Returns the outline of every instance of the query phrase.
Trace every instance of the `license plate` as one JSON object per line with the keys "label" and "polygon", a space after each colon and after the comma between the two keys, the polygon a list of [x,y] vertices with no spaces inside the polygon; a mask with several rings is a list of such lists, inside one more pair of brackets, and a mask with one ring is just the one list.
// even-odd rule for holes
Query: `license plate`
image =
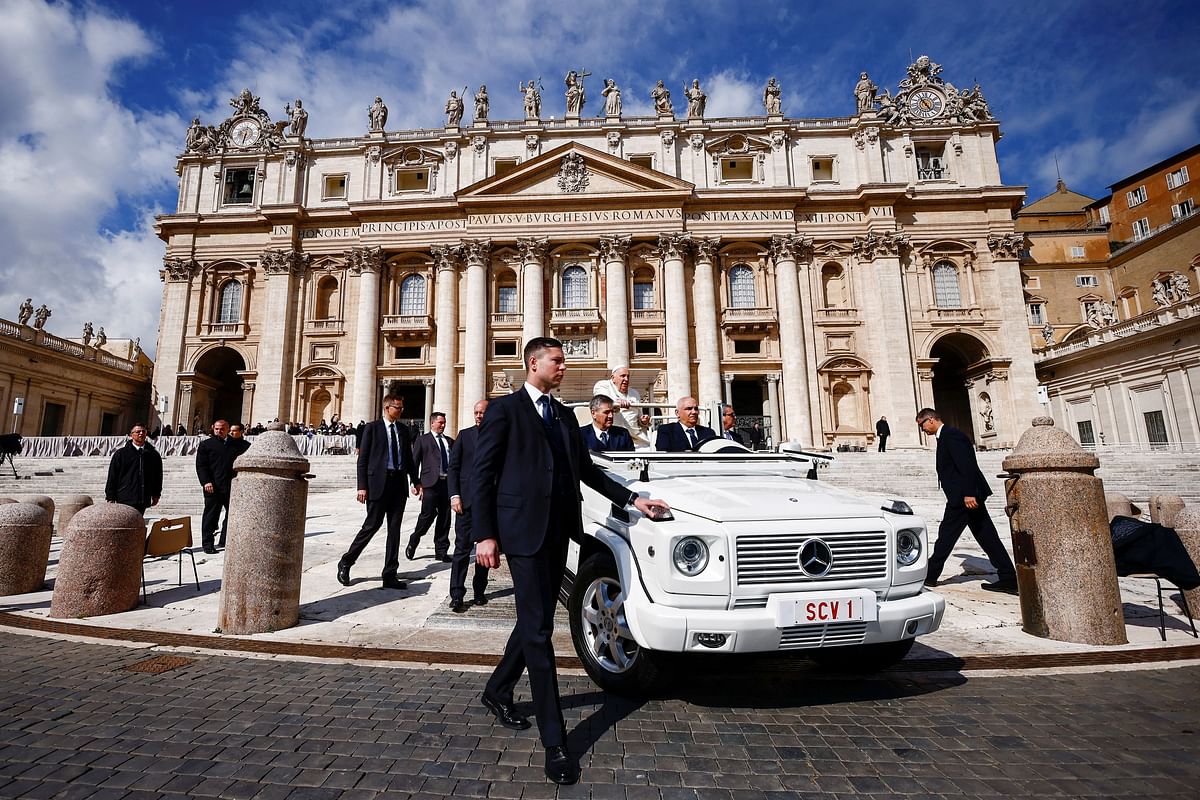
{"label": "license plate", "polygon": [[876,595],[869,591],[849,590],[845,591],[818,593],[798,593],[783,595],[771,595],[767,605],[773,608],[777,627],[824,624],[839,622],[872,621],[877,618]]}

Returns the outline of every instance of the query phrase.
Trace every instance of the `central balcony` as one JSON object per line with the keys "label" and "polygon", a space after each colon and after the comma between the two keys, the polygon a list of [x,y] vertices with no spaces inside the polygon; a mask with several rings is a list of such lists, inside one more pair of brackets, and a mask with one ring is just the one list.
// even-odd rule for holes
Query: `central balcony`
{"label": "central balcony", "polygon": [[428,339],[432,332],[431,315],[385,315],[382,320],[381,330],[390,341],[419,341]]}
{"label": "central balcony", "polygon": [[591,308],[553,308],[551,312],[550,327],[556,333],[575,334],[592,333],[598,331],[601,321],[599,309],[594,307]]}
{"label": "central balcony", "polygon": [[777,316],[775,310],[771,308],[746,308],[727,308],[723,310],[721,324],[727,333],[769,333],[777,326]]}
{"label": "central balcony", "polygon": [[503,329],[520,328],[523,323],[523,313],[504,312],[491,314],[491,327],[494,329]]}
{"label": "central balcony", "polygon": [[665,318],[665,312],[661,309],[633,309],[631,312],[631,321],[634,326],[660,326],[664,324]]}

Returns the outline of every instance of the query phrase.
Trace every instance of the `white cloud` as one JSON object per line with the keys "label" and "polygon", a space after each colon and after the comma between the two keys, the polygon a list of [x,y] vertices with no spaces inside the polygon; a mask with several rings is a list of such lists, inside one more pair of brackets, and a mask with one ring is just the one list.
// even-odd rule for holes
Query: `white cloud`
{"label": "white cloud", "polygon": [[714,74],[701,84],[708,97],[705,112],[706,116],[714,117],[754,115],[765,113],[761,101],[762,87],[765,81],[761,83],[746,75],[724,70]]}

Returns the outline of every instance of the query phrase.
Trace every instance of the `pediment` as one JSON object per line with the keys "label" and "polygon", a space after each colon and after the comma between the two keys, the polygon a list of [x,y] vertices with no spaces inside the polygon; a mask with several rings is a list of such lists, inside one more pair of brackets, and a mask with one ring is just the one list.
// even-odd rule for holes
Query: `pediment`
{"label": "pediment", "polygon": [[705,150],[714,156],[741,155],[756,153],[768,153],[772,147],[771,141],[764,137],[741,133],[733,133],[711,140],[705,144]]}
{"label": "pediment", "polygon": [[636,194],[640,197],[662,199],[674,197],[685,199],[693,193],[694,185],[669,175],[627,161],[572,141],[551,150],[524,163],[508,174],[485,179],[461,190],[456,196],[461,204],[500,202],[510,198],[533,199],[557,199],[617,197]]}

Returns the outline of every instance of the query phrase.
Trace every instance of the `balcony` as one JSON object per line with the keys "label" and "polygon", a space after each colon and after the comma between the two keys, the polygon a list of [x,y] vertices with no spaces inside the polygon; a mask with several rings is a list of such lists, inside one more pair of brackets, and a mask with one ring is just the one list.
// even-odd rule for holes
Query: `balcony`
{"label": "balcony", "polygon": [[311,319],[305,322],[304,333],[309,335],[336,334],[343,334],[343,319]]}
{"label": "balcony", "polygon": [[420,315],[385,315],[382,320],[381,330],[390,341],[419,341],[428,339],[432,332],[431,316],[427,314]]}
{"label": "balcony", "polygon": [[598,308],[552,308],[551,313],[550,326],[555,333],[578,334],[596,332],[600,324],[600,314]]}
{"label": "balcony", "polygon": [[967,322],[981,322],[985,319],[981,309],[977,307],[961,308],[935,308],[927,309],[927,316],[934,325],[952,325]]}
{"label": "balcony", "polygon": [[840,308],[821,308],[815,309],[814,315],[817,322],[820,323],[836,325],[839,324],[860,324],[858,308],[850,308],[842,307]]}
{"label": "balcony", "polygon": [[510,329],[522,327],[523,321],[523,313],[518,313],[505,312],[491,314],[491,325],[492,329]]}
{"label": "balcony", "polygon": [[246,336],[247,332],[247,326],[245,322],[229,322],[227,323],[208,323],[203,326],[201,337],[205,339],[227,339],[242,338]]}
{"label": "balcony", "polygon": [[660,326],[664,324],[665,320],[665,312],[661,309],[634,309],[631,313],[631,321],[634,326]]}
{"label": "balcony", "polygon": [[769,333],[777,326],[777,316],[775,310],[771,308],[727,308],[723,311],[721,323],[725,331],[730,334],[747,333]]}

